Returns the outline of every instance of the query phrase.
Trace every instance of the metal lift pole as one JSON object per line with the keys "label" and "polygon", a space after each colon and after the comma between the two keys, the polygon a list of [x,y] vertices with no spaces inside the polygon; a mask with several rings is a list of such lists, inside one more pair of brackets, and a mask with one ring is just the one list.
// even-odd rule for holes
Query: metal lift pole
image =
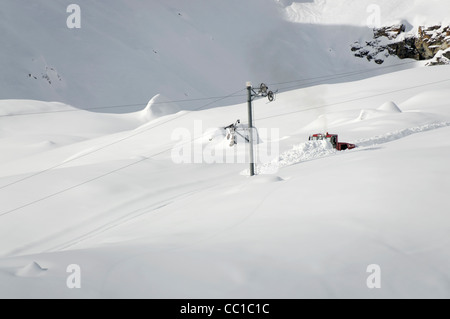
{"label": "metal lift pole", "polygon": [[250,176],[254,176],[255,174],[255,167],[253,149],[253,128],[252,107],[252,86],[250,82],[247,82],[246,85],[248,93],[248,112],[249,132],[249,142],[250,148],[249,146],[250,152],[249,151],[250,158]]}

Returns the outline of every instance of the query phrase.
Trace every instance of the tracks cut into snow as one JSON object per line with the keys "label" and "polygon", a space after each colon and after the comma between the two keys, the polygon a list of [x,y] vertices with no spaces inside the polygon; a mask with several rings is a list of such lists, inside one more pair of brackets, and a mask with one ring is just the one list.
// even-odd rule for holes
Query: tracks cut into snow
{"label": "tracks cut into snow", "polygon": [[420,126],[413,127],[400,130],[369,138],[356,141],[355,144],[359,147],[363,147],[370,146],[387,143],[393,141],[403,138],[416,133],[424,132],[441,128],[450,126],[450,122],[437,122],[435,123],[427,124]]}
{"label": "tracks cut into snow", "polygon": [[[277,158],[268,163],[257,166],[257,174],[274,174],[281,168],[292,165],[333,155],[337,155],[337,153],[355,152],[357,149],[338,152],[334,149],[330,143],[326,141],[309,141],[295,146],[290,150],[283,153]],[[450,122],[437,122],[404,129],[365,139],[361,139],[356,141],[357,148],[365,147],[369,147],[390,142],[418,133],[437,129],[450,126]],[[244,170],[241,175],[248,175],[250,171]]]}

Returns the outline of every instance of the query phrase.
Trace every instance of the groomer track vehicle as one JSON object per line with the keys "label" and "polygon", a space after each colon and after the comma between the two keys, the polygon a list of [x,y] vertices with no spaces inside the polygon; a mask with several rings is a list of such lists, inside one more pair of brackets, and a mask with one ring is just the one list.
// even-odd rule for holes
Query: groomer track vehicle
{"label": "groomer track vehicle", "polygon": [[336,150],[341,151],[349,149],[353,149],[357,146],[354,144],[343,142],[339,142],[338,139],[338,135],[336,134],[330,134],[327,132],[326,134],[322,134],[322,133],[311,135],[309,138],[310,141],[319,140],[328,140],[333,146]]}

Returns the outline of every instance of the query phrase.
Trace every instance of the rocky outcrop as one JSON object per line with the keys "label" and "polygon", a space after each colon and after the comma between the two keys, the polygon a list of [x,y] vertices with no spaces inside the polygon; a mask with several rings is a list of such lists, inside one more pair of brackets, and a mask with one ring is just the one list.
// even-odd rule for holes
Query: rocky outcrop
{"label": "rocky outcrop", "polygon": [[406,33],[406,26],[402,24],[374,29],[373,39],[366,41],[363,46],[357,41],[350,47],[356,57],[365,58],[369,61],[373,61],[378,64],[382,64],[387,57],[394,55],[402,59],[408,58],[418,60],[428,60],[436,57],[439,52],[442,52],[442,56],[438,57],[434,63],[446,64],[450,57],[450,52],[446,51],[450,46],[450,26],[436,26],[426,27],[422,26],[418,28],[417,34]]}
{"label": "rocky outcrop", "polygon": [[419,27],[418,32],[418,36],[415,43],[416,47],[420,54],[424,59],[429,59],[434,57],[439,51],[444,50],[450,47],[450,26],[445,27],[439,26],[434,26],[429,28]]}
{"label": "rocky outcrop", "polygon": [[449,48],[444,51],[440,51],[425,65],[428,66],[442,65],[446,65],[450,64],[450,48]]}
{"label": "rocky outcrop", "polygon": [[423,59],[420,54],[420,53],[417,49],[416,45],[416,41],[415,37],[407,37],[403,40],[398,42],[394,42],[387,45],[389,51],[391,55],[395,55],[399,57],[401,59],[411,58],[417,60],[421,60]]}
{"label": "rocky outcrop", "polygon": [[374,38],[377,39],[382,37],[386,37],[390,40],[396,39],[398,35],[404,32],[406,28],[405,25],[401,24],[400,25],[396,25],[387,27],[377,28],[374,29]]}

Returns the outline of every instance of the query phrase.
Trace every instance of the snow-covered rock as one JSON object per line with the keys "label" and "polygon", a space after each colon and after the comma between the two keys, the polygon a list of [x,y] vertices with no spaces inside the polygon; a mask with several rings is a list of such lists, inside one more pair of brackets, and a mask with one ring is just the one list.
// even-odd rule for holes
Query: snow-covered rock
{"label": "snow-covered rock", "polygon": [[445,64],[445,59],[442,59],[442,54],[438,56],[439,52],[444,51],[450,47],[450,26],[430,26],[432,27],[419,26],[417,33],[405,32],[406,26],[403,24],[386,27],[375,28],[374,31],[373,39],[366,41],[364,46],[358,42],[351,44],[351,50],[357,58],[366,58],[370,61],[374,60],[378,64],[383,64],[384,60],[393,54],[401,59],[427,60],[436,58],[427,65]]}

